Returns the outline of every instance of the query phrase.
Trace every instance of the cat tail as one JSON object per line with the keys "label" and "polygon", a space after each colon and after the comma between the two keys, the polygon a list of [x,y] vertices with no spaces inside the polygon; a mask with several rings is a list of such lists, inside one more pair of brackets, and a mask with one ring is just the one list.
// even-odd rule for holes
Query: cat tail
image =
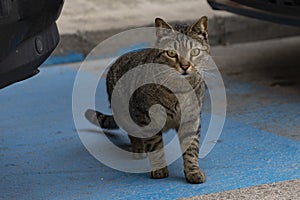
{"label": "cat tail", "polygon": [[114,119],[113,116],[106,115],[94,110],[90,109],[88,109],[85,113],[85,117],[86,117],[88,121],[95,125],[105,129],[117,129],[119,128]]}

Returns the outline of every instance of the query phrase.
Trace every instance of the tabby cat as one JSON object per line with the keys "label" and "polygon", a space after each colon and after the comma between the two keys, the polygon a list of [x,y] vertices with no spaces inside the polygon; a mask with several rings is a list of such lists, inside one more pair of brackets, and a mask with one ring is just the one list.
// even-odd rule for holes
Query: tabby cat
{"label": "tabby cat", "polygon": [[[200,132],[200,113],[202,106],[205,87],[203,76],[205,69],[205,65],[209,56],[208,29],[208,21],[206,16],[203,16],[194,24],[190,26],[186,25],[178,25],[172,26],[160,18],[155,18],[157,44],[160,48],[143,49],[138,51],[130,52],[117,59],[112,65],[107,74],[107,90],[110,103],[114,87],[120,78],[128,71],[140,65],[150,63],[157,63],[166,65],[171,68],[176,70],[177,76],[188,80],[195,92],[198,101],[193,102],[189,99],[185,99],[185,105],[184,109],[188,109],[195,104],[200,107],[199,114],[192,116],[188,119],[186,127],[182,129],[182,133],[178,133],[181,110],[176,97],[168,88],[153,84],[149,84],[136,90],[131,98],[129,106],[131,117],[134,122],[142,127],[147,125],[150,121],[148,110],[153,104],[158,104],[164,107],[167,114],[166,122],[163,129],[155,135],[149,138],[135,137],[129,134],[133,155],[148,156],[150,160],[151,168],[150,176],[155,179],[168,177],[168,170],[163,149],[162,133],[170,129],[176,129],[183,153],[185,178],[190,183],[203,183],[206,178],[204,173],[199,166],[198,160]],[[85,114],[86,118],[92,123],[106,129],[115,129],[119,128],[113,116],[106,115],[94,110],[88,109]],[[197,133],[193,134],[189,134],[189,124],[195,125],[199,127]],[[174,38],[170,38],[170,33],[180,33]],[[138,78],[138,74],[136,77],[131,77],[133,81]],[[184,146],[185,141],[188,141],[188,147]],[[193,42],[186,38],[193,38]],[[183,35],[188,37],[181,37]]]}

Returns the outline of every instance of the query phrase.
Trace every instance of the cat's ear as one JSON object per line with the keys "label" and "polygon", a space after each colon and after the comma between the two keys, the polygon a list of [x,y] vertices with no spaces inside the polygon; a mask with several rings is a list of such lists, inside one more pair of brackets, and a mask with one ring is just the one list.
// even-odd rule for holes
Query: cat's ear
{"label": "cat's ear", "polygon": [[155,25],[157,29],[156,30],[156,34],[158,38],[160,38],[168,34],[169,33],[171,32],[169,31],[173,31],[173,29],[171,25],[170,25],[162,19],[160,18],[156,18],[155,21]]}
{"label": "cat's ear", "polygon": [[200,18],[195,24],[190,27],[189,31],[193,33],[195,33],[200,36],[204,36],[202,37],[207,40],[208,34],[208,18],[205,16],[204,16]]}

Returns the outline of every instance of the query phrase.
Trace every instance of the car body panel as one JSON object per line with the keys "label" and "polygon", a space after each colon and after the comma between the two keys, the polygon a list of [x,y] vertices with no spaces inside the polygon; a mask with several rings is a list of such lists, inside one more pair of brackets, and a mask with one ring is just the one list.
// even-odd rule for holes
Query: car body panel
{"label": "car body panel", "polygon": [[277,23],[296,26],[300,26],[300,1],[298,0],[239,0],[208,0],[208,2],[212,8],[221,10],[225,10],[234,13],[263,20],[265,20]]}

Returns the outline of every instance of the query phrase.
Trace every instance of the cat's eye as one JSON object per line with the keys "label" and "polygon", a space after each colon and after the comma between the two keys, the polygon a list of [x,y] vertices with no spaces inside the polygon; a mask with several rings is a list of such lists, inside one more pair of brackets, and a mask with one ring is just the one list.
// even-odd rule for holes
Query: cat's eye
{"label": "cat's eye", "polygon": [[190,53],[192,57],[193,56],[198,56],[200,53],[201,52],[199,48],[194,48],[196,49],[192,49]]}
{"label": "cat's eye", "polygon": [[172,58],[176,57],[177,53],[175,50],[168,50],[167,53],[168,56]]}

